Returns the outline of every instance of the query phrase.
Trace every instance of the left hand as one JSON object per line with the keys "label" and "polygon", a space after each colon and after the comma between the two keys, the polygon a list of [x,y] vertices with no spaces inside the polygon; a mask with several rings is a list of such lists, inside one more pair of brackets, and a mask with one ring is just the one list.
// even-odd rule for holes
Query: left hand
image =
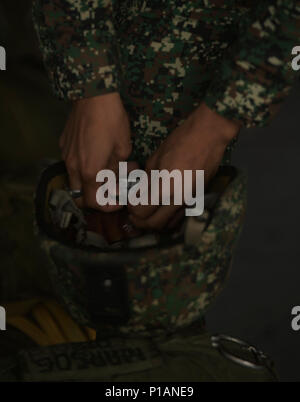
{"label": "left hand", "polygon": [[[181,171],[183,177],[183,170],[205,170],[205,184],[214,176],[220,164],[227,145],[237,134],[240,128],[239,123],[228,120],[210,109],[203,102],[187,119],[183,124],[175,129],[165,140],[155,152],[148,160],[146,164],[146,170],[149,177],[152,169],[162,170],[163,169],[170,171],[177,169]],[[174,227],[178,221],[184,214],[184,209],[179,205],[172,205],[172,196],[175,192],[171,185],[171,205],[146,205],[128,206],[129,212],[129,217],[135,227],[148,230],[160,230]],[[195,176],[193,173],[194,184],[195,186]],[[151,190],[149,186],[148,193],[149,195]]]}

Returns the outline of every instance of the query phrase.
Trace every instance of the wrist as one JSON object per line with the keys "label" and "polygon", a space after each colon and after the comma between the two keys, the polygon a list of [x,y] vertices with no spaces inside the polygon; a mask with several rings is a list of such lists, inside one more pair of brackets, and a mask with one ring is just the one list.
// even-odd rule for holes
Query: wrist
{"label": "wrist", "polygon": [[228,119],[222,116],[210,108],[203,102],[191,115],[191,121],[194,128],[195,132],[207,132],[212,139],[222,142],[225,146],[233,140],[236,136],[241,128],[240,124],[234,121]]}
{"label": "wrist", "polygon": [[123,108],[122,102],[120,96],[118,92],[114,92],[112,93],[104,94],[102,95],[85,98],[77,100],[73,102],[73,105],[80,108],[98,108],[103,110],[104,109],[113,109],[118,110]]}
{"label": "wrist", "polygon": [[114,92],[93,97],[86,98],[74,101],[73,106],[77,111],[92,121],[110,122],[114,124],[123,124],[128,121],[128,117],[123,105],[121,98],[118,92]]}

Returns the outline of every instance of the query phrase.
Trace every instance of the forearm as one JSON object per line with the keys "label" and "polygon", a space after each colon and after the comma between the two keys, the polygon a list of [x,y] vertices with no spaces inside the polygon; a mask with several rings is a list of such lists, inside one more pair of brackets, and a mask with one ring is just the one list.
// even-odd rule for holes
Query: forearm
{"label": "forearm", "polygon": [[73,100],[105,94],[118,91],[119,87],[118,48],[113,21],[113,1],[94,1],[90,5],[84,0],[33,0],[33,14],[34,24],[37,31],[44,60],[55,93],[59,98]]}
{"label": "forearm", "polygon": [[262,3],[257,9],[256,17],[251,21],[241,23],[239,37],[226,54],[219,67],[216,77],[211,84],[205,99],[206,104],[220,114],[232,120],[238,120],[244,127],[263,126],[267,125],[288,93],[298,75],[291,67],[291,50],[299,42],[300,34],[300,0],[290,0],[284,1],[276,0]]}

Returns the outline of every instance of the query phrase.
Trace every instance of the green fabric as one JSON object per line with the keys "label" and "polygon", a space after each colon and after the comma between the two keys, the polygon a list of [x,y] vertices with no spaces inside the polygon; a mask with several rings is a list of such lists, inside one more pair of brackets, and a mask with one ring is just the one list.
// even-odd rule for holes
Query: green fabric
{"label": "green fabric", "polygon": [[150,0],[116,0],[87,2],[83,0],[35,0],[34,15],[44,57],[56,95],[72,100],[119,90],[126,103],[137,138],[137,146],[142,147],[139,141],[143,142],[145,154],[163,134],[163,137],[203,99],[211,107],[224,116],[241,121],[247,127],[266,125],[290,89],[296,74],[291,68],[291,51],[300,36],[300,0],[278,0],[254,2],[245,0]]}
{"label": "green fabric", "polygon": [[[248,368],[233,362],[221,355],[219,351],[212,347],[211,338],[208,333],[199,332],[191,336],[191,332],[184,335],[176,335],[169,338],[146,339],[140,338],[112,338],[108,340],[82,343],[64,344],[45,347],[28,348],[21,351],[14,358],[2,360],[0,367],[1,376],[0,381],[92,381],[115,382],[219,382],[267,382],[276,381],[276,375],[273,370],[266,367],[259,369]],[[252,354],[244,351],[241,347],[235,347],[231,352],[247,361],[253,361]]]}
{"label": "green fabric", "polygon": [[[166,342],[162,342],[159,346],[164,363],[161,367],[144,372],[119,376],[114,379],[116,381],[151,381],[155,382],[164,381],[209,382],[253,381],[258,382],[274,381],[274,376],[267,369],[263,370],[257,370],[244,367],[232,362],[220,354],[216,349],[212,348],[209,334],[205,333],[200,335],[180,337],[176,336],[172,339]],[[238,353],[242,353],[239,349]]]}

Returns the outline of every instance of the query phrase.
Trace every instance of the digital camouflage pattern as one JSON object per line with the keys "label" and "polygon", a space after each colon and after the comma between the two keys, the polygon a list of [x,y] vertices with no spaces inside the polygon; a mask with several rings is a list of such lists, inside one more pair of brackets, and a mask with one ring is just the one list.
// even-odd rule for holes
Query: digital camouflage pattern
{"label": "digital camouflage pattern", "polygon": [[[43,157],[59,158],[58,140],[68,109],[65,103],[57,101],[50,96],[46,79],[36,49],[29,19],[30,0],[23,0],[18,9],[10,0],[2,0],[0,6],[0,34],[1,44],[9,51],[8,70],[1,75],[0,84],[2,95],[0,105],[1,127],[7,138],[0,148],[1,170],[1,186],[2,192],[0,222],[1,234],[1,305],[9,300],[22,299],[35,296],[41,292],[53,296],[44,267],[44,261],[40,259],[38,249],[32,235],[33,204],[31,195],[34,191],[36,180],[37,164]],[[164,362],[162,366],[143,371],[115,376],[112,380],[136,381],[159,380],[164,381],[179,380],[211,381],[222,380],[227,381],[268,379],[268,375],[260,376],[261,371],[247,370],[231,363],[212,348],[209,336],[198,329],[188,328],[187,332],[182,336],[177,332],[165,342],[160,338],[155,338]],[[25,380],[27,372],[13,365],[12,361],[19,350],[23,349],[17,361],[24,359],[29,348],[27,357],[31,355],[34,342],[23,333],[8,325],[8,330],[1,333],[0,354],[0,380]],[[89,357],[95,350],[94,344],[82,343],[80,345],[66,344],[66,350],[60,345],[58,352],[76,354],[81,347]],[[145,118],[133,123],[135,133],[143,134],[146,130],[147,115],[144,111]],[[91,378],[95,378],[95,365],[101,365],[101,358],[84,362]],[[119,16],[127,21],[128,2],[124,1],[119,4],[120,9]],[[163,128],[165,123],[157,118],[149,120],[150,126]],[[33,355],[43,357],[49,353],[49,349],[41,347]],[[154,138],[150,141],[153,130],[148,129],[149,145],[156,146]],[[132,3],[130,13],[139,12],[139,4]],[[48,40],[53,39],[60,30],[52,29],[52,36],[48,35]],[[103,76],[109,79],[105,81],[109,89],[110,76],[109,69]],[[150,103],[143,109],[139,101],[137,110],[150,110]],[[222,284],[211,284],[213,291],[218,291]],[[219,269],[220,279],[226,276],[225,269]],[[67,78],[59,83],[70,88]],[[74,80],[72,87],[76,91],[76,86],[81,80]],[[97,3],[86,0],[86,5],[92,6]],[[64,15],[57,7],[56,16]],[[206,286],[204,278],[203,287],[210,288],[209,279]],[[130,109],[133,116],[135,108],[132,103]],[[98,94],[104,86],[100,81]],[[58,371],[50,376],[58,378]],[[51,8],[55,1],[45,7]],[[118,80],[116,74],[111,80]],[[76,39],[80,40],[80,30]],[[106,351],[101,345],[101,353]],[[114,343],[111,352],[115,353]],[[141,296],[138,305],[142,305]],[[85,68],[84,83],[87,72]],[[156,104],[154,112],[160,105]],[[53,52],[57,55],[63,52]],[[165,74],[165,80],[170,78]],[[75,26],[72,21],[71,28]]]}
{"label": "digital camouflage pattern", "polygon": [[[237,239],[241,229],[245,211],[246,197],[245,177],[239,172],[227,186],[211,212],[200,216],[185,218],[184,240],[177,243],[171,241],[165,245],[161,243],[156,246],[140,249],[106,249],[93,250],[65,244],[57,235],[47,235],[40,220],[38,229],[42,245],[49,258],[50,275],[57,294],[75,320],[81,324],[97,328],[102,335],[113,328],[112,333],[138,333],[150,336],[158,332],[172,332],[202,319],[207,307],[215,298],[220,291],[228,273]],[[119,314],[119,320],[108,326],[106,320],[101,311],[109,298],[113,298],[124,308]],[[118,305],[112,304],[105,311],[106,315],[113,315]],[[112,296],[106,286],[108,280],[108,286],[118,286]],[[38,190],[35,198],[40,199],[43,195]],[[122,320],[127,313],[126,302],[128,302],[128,319]],[[48,189],[52,185],[49,180]],[[49,207],[45,205],[45,212]],[[125,267],[124,277],[122,274]]]}
{"label": "digital camouflage pattern", "polygon": [[162,140],[202,101],[225,117],[239,121],[246,127],[265,126],[288,93],[297,73],[291,69],[291,50],[298,42],[300,35],[300,0],[268,0],[257,2],[246,0],[119,0],[34,0],[34,19],[46,65],[55,91],[60,98],[72,100],[119,91],[131,121],[134,140],[134,157],[141,162],[154,151]]}

